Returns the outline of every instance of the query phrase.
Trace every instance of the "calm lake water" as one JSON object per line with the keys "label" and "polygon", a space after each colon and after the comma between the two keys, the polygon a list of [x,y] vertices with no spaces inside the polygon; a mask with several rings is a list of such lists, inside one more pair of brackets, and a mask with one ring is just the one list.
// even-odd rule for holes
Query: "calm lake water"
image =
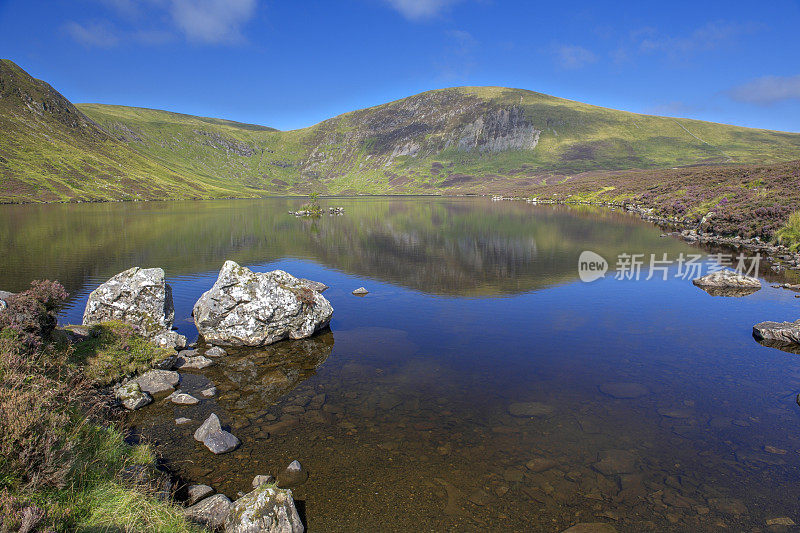
{"label": "calm lake water", "polygon": [[[254,474],[277,473],[295,458],[311,473],[307,483],[293,489],[311,531],[560,531],[578,522],[607,522],[621,531],[764,531],[770,518],[788,517],[800,522],[797,499],[800,429],[795,396],[800,389],[800,360],[796,355],[760,346],[751,337],[752,324],[764,320],[796,320],[799,301],[792,292],[769,287],[744,298],[712,297],[678,276],[677,265],[649,280],[615,279],[613,273],[589,284],[578,280],[578,255],[589,249],[608,259],[613,270],[619,253],[667,254],[669,259],[704,251],[662,236],[658,229],[624,213],[473,199],[368,198],[324,200],[323,205],[344,205],[346,214],[308,222],[286,214],[302,202],[293,199],[0,207],[0,289],[17,291],[36,278],[59,279],[73,295],[61,322],[79,323],[87,294],[112,275],[132,266],[163,267],[174,290],[177,329],[192,339],[197,335],[190,317],[192,304],[215,280],[222,263],[229,258],[260,272],[277,268],[330,285],[325,294],[335,309],[330,331],[306,340],[282,342],[261,350],[235,351],[207,370],[183,374],[182,390],[196,393],[213,382],[220,394],[188,408],[160,401],[136,413],[132,424],[161,450],[169,466],[189,480],[207,483],[232,498],[249,490]],[[192,439],[193,430],[212,411],[243,441],[234,453],[215,457]],[[534,402],[539,416],[516,416],[519,402]],[[349,294],[361,285],[371,292],[362,299]],[[190,417],[193,423],[176,427],[175,417]]]}

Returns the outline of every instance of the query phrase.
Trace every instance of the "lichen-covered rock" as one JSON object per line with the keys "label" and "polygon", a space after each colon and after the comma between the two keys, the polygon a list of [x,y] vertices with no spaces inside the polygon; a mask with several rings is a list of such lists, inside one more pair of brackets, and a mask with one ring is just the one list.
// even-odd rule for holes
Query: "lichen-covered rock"
{"label": "lichen-covered rock", "polygon": [[300,278],[299,281],[306,286],[312,290],[322,293],[329,288],[326,284],[316,281],[303,278]]}
{"label": "lichen-covered rock", "polygon": [[153,401],[153,398],[146,392],[142,391],[141,387],[134,380],[119,387],[116,391],[116,397],[127,410],[135,410],[147,405]]}
{"label": "lichen-covered rock", "polygon": [[800,320],[793,322],[776,322],[768,321],[757,324],[753,327],[753,334],[756,339],[764,341],[771,341],[779,343],[794,344],[800,343]]}
{"label": "lichen-covered rock", "polygon": [[223,357],[227,355],[227,352],[223,348],[216,346],[209,348],[204,352],[204,356],[211,357]]}
{"label": "lichen-covered rock", "polygon": [[286,338],[297,339],[308,337],[329,324],[333,311],[332,306],[320,293],[310,288],[299,279],[281,270],[264,273],[256,273],[231,261],[226,260],[213,287],[201,296],[194,307],[194,320],[199,332],[209,343],[228,346],[264,346]]}
{"label": "lichen-covered rock", "polygon": [[364,296],[368,294],[370,292],[364,287],[360,287],[352,291],[352,294],[358,296]]}
{"label": "lichen-covered rock", "polygon": [[179,355],[176,359],[173,367],[179,369],[196,369],[198,370],[206,368],[213,365],[215,363],[210,359],[204,356],[184,357]]}
{"label": "lichen-covered rock", "polygon": [[194,405],[200,402],[198,399],[191,395],[186,393],[174,393],[167,397],[173,403],[179,405]]}
{"label": "lichen-covered rock", "polygon": [[201,426],[195,431],[194,436],[195,440],[203,443],[213,454],[222,454],[232,451],[238,447],[240,443],[239,439],[230,433],[222,429],[219,419],[216,414],[211,414]]}
{"label": "lichen-covered rock", "polygon": [[214,493],[214,489],[208,485],[202,484],[192,484],[187,489],[187,498],[186,503],[191,506],[197,502],[206,498]]}
{"label": "lichen-covered rock", "polygon": [[256,489],[235,501],[225,524],[225,533],[303,533],[304,527],[295,507],[291,491],[280,489],[268,484],[262,484]]}
{"label": "lichen-covered rock", "polygon": [[0,311],[1,311],[7,308],[7,304],[5,300],[10,297],[14,295],[14,293],[9,292],[0,290]]}
{"label": "lichen-covered rock", "polygon": [[217,494],[204,499],[188,508],[184,510],[184,515],[191,521],[204,526],[212,530],[217,530],[224,527],[232,508],[232,501],[223,494]]}
{"label": "lichen-covered rock", "polygon": [[115,320],[136,326],[144,336],[151,337],[168,330],[173,326],[174,310],[171,287],[165,283],[164,271],[160,268],[143,269],[138,267],[134,267],[116,275],[101,285],[89,295],[83,318],[83,325],[90,325]]}
{"label": "lichen-covered rock", "polygon": [[180,350],[186,347],[188,341],[186,337],[172,330],[166,330],[157,334],[151,338],[151,341],[162,348]]}
{"label": "lichen-covered rock", "polygon": [[754,289],[756,290],[761,288],[761,282],[756,278],[740,274],[730,270],[721,270],[693,280],[693,285],[703,288],[722,288],[745,289]]}
{"label": "lichen-covered rock", "polygon": [[171,392],[180,382],[180,376],[177,372],[166,370],[150,370],[132,380],[132,382],[137,383],[142,390],[150,394],[159,394],[165,392]]}

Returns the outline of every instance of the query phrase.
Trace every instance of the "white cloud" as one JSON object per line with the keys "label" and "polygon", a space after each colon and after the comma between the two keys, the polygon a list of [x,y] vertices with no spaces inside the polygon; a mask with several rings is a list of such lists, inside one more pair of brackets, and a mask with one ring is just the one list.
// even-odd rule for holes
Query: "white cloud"
{"label": "white cloud", "polygon": [[82,24],[73,21],[69,21],[64,27],[66,31],[74,40],[83,45],[89,47],[109,48],[117,45],[120,42],[115,29],[109,22],[105,21],[93,22]]}
{"label": "white cloud", "polygon": [[256,0],[172,0],[170,10],[174,22],[190,41],[208,43],[238,43],[244,40],[241,29],[255,14],[256,8]]}
{"label": "white cloud", "polygon": [[447,8],[461,0],[384,0],[390,5],[408,19],[413,20],[422,20],[434,18],[440,14]]}
{"label": "white cloud", "polygon": [[633,34],[633,38],[638,41],[639,50],[644,53],[653,52],[664,52],[671,55],[683,55],[695,52],[715,50],[734,43],[737,38],[758,31],[758,26],[754,24],[743,24],[727,21],[714,21],[697,28],[687,35],[672,35],[662,34],[651,28],[645,28]]}
{"label": "white cloud", "polygon": [[63,27],[73,39],[85,46],[94,47],[111,47],[123,43],[136,43],[148,45],[161,45],[172,41],[182,35],[190,42],[208,44],[238,44],[245,41],[242,29],[256,14],[257,0],[95,0],[106,8],[108,19],[87,23],[69,22]]}
{"label": "white cloud", "polygon": [[735,100],[742,102],[752,103],[762,105],[769,105],[788,100],[800,100],[800,75],[793,76],[767,76],[756,79],[734,88],[728,92],[729,96]]}
{"label": "white cloud", "polygon": [[597,58],[593,52],[583,47],[574,45],[561,46],[555,49],[555,53],[556,59],[560,67],[566,69],[578,69],[595,62]]}

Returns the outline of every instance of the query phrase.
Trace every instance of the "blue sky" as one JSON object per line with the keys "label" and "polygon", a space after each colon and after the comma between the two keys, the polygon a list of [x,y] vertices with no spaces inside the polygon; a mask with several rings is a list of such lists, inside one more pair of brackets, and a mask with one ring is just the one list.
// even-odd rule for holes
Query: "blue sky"
{"label": "blue sky", "polygon": [[790,131],[800,131],[800,1],[706,2],[549,2],[485,0],[341,0],[337,1],[263,0],[0,0],[0,57],[10,58],[35,76],[49,82],[72,101],[109,103],[148,107],[262,124],[284,129],[304,127],[343,112],[408,96],[428,89],[464,85],[495,85],[529,89],[606,107]]}

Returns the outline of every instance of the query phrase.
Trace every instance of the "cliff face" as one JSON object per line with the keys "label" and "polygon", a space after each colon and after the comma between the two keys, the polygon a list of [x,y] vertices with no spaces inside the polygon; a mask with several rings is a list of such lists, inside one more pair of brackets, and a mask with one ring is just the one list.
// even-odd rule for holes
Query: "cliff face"
{"label": "cliff face", "polygon": [[448,149],[459,152],[496,153],[511,150],[534,150],[542,130],[537,129],[521,107],[516,105],[498,105],[478,97],[466,94],[456,88],[425,93],[380,106],[346,114],[319,124],[310,140],[313,147],[302,166],[303,170],[314,172],[326,170],[332,165],[342,165],[353,159],[360,152],[364,152],[369,161],[368,167],[389,166],[400,156],[420,159],[434,157]]}

